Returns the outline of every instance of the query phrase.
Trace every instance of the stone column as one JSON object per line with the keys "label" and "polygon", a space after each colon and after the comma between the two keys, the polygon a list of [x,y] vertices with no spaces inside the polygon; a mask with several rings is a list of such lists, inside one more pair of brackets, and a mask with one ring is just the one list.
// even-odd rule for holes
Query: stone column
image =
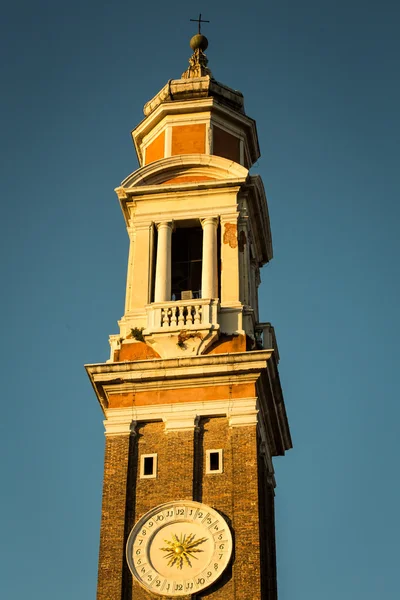
{"label": "stone column", "polygon": [[156,264],[155,295],[155,302],[171,301],[171,250],[172,228],[172,222],[162,222],[157,225],[158,233],[157,253]]}
{"label": "stone column", "polygon": [[203,229],[202,269],[202,298],[216,298],[218,295],[217,247],[217,234],[218,218],[214,217],[207,217],[201,221]]}

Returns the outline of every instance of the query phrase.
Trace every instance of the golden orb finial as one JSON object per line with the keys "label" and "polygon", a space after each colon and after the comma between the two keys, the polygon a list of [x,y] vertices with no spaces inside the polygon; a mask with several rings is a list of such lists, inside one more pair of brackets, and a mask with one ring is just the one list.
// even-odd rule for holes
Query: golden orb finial
{"label": "golden orb finial", "polygon": [[204,52],[207,49],[208,45],[208,41],[206,37],[202,34],[201,33],[197,33],[191,38],[190,42],[190,46],[192,49],[194,51],[198,49]]}

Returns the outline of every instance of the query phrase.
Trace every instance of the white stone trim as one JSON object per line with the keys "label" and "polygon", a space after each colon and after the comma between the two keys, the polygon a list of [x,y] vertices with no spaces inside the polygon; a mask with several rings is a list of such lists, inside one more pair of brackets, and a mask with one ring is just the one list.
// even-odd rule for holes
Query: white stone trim
{"label": "white stone trim", "polygon": [[[223,450],[221,449],[208,449],[210,450],[206,450],[206,466],[205,473],[208,474],[219,474],[223,473]],[[210,457],[211,453],[218,453],[219,457],[219,469],[212,470],[210,467]]]}
{"label": "white stone trim", "polygon": [[243,123],[239,126],[227,121],[226,119],[216,115],[217,114],[212,114],[210,121],[211,126],[216,126],[227,133],[239,139],[243,139]]}
{"label": "white stone trim", "polygon": [[238,410],[237,412],[232,413],[229,417],[229,426],[233,428],[233,427],[237,427],[248,426],[257,424],[257,420],[258,410],[252,410],[242,411]]}
{"label": "white stone trim", "polygon": [[116,435],[127,434],[131,432],[132,422],[164,421],[166,432],[188,430],[193,430],[197,425],[197,420],[201,417],[224,416],[228,418],[231,427],[251,425],[257,422],[257,397],[251,397],[242,399],[228,399],[217,401],[209,401],[189,403],[164,404],[140,406],[134,406],[126,408],[106,409],[106,418],[104,422],[106,435]]}
{"label": "white stone trim", "polygon": [[105,413],[109,409],[111,395],[126,392],[154,391],[161,390],[181,390],[197,388],[199,385],[204,386],[228,385],[233,383],[256,383],[261,373],[267,366],[273,350],[261,350],[259,351],[234,353],[173,358],[96,364],[86,365],[86,369],[99,401]]}
{"label": "white stone trim", "polygon": [[165,433],[171,432],[182,431],[194,431],[197,425],[198,417],[197,415],[189,412],[190,413],[182,412],[172,416],[170,415],[163,417],[163,421],[165,425]]}
{"label": "white stone trim", "polygon": [[240,212],[236,211],[235,212],[231,212],[220,215],[221,226],[225,224],[225,223],[229,223],[238,225],[238,221],[240,214]]}
{"label": "white stone trim", "polygon": [[171,155],[171,126],[175,123],[174,119],[166,117],[157,124],[142,140],[142,147],[141,145],[143,156],[143,166],[145,166],[145,157],[146,151],[150,144],[164,132],[164,154],[163,158]]}
{"label": "white stone trim", "polygon": [[167,114],[163,116],[159,122],[146,133],[141,139],[142,148],[149,145],[159,134],[166,130],[166,128],[176,126],[182,126],[194,124],[203,124],[208,125],[210,121],[210,114],[207,110],[196,114],[194,117],[192,113],[180,114]]}
{"label": "white stone trim", "polygon": [[[141,454],[140,457],[140,479],[153,479],[157,477],[157,465],[158,461],[157,457],[157,453],[152,453],[154,454]],[[144,472],[144,466],[145,458],[153,458],[153,472],[149,475],[145,475]]]}
{"label": "white stone trim", "polygon": [[164,152],[164,158],[167,158],[171,156],[172,146],[172,126],[168,124],[167,124],[165,128]]}
{"label": "white stone trim", "polygon": [[[259,373],[255,373],[235,374],[235,369],[226,369],[225,375],[221,373],[221,369],[204,369],[204,377],[200,379],[196,378],[200,375],[195,367],[187,367],[180,370],[179,368],[172,370],[168,373],[168,379],[171,378],[170,381],[166,380],[167,374],[160,368],[157,379],[157,370],[154,371],[154,377],[155,381],[145,381],[144,377],[148,374],[143,372],[143,381],[138,373],[136,377],[125,376],[123,383],[116,382],[114,385],[105,376],[101,379],[105,382],[107,394],[128,392],[133,391],[146,391],[176,389],[178,390],[210,386],[231,384],[234,376],[234,383],[255,383],[259,377]],[[177,378],[173,380],[174,375]],[[100,379],[96,381],[99,383]]]}
{"label": "white stone trim", "polygon": [[[189,175],[191,170],[199,168],[205,174],[215,177],[216,181],[226,181],[232,179],[237,179],[244,183],[249,173],[248,169],[241,165],[228,159],[214,155],[198,154],[187,154],[167,157],[150,163],[133,172],[124,179],[121,185],[127,194],[131,193],[136,186],[141,186],[137,193],[141,193],[143,185],[152,186],[165,181],[181,173],[183,168],[187,168]],[[215,181],[208,181],[206,185],[215,184]]]}
{"label": "white stone trim", "polygon": [[[213,109],[212,119],[215,120],[217,110],[222,121],[230,121],[234,117],[235,121],[240,122],[245,129],[254,129],[254,121],[244,114],[240,113],[236,110],[216,103],[213,97],[208,97],[203,99],[187,100],[174,100],[174,102],[164,102],[158,105],[156,109],[147,116],[131,133],[136,145],[140,145],[149,133],[161,122],[167,118],[171,118],[178,121],[184,120],[186,116],[188,120],[198,122],[202,119],[210,120],[210,113]],[[192,110],[188,111],[189,105]]]}
{"label": "white stone trim", "polygon": [[[205,188],[204,190],[196,190],[199,201],[199,208],[183,210],[179,208],[164,213],[165,220],[169,220],[174,222],[183,220],[188,221],[200,220],[209,217],[214,218],[216,213],[217,213],[223,217],[225,212],[226,213],[231,216],[232,206],[226,207],[220,205],[216,208],[215,204],[211,207],[201,207],[201,202],[203,194],[209,198],[214,193],[210,189],[208,194]],[[187,197],[189,192],[175,192],[170,195],[176,200]],[[143,215],[146,222],[152,217],[151,213]],[[168,200],[169,198],[167,193],[165,193],[163,200]],[[236,188],[232,198],[236,198]],[[229,216],[224,220],[230,223]],[[216,195],[218,196],[218,190],[215,190]]]}
{"label": "white stone trim", "polygon": [[194,116],[190,113],[178,115],[168,115],[161,121],[163,125],[167,125],[172,127],[176,126],[199,125],[206,125],[206,130],[210,120],[208,111],[203,113],[198,113]]}
{"label": "white stone trim", "polygon": [[206,125],[206,152],[204,153],[212,155],[213,151],[213,130],[211,122],[209,122],[207,127]]}
{"label": "white stone trim", "polygon": [[[256,372],[258,378],[259,371],[267,367],[267,363],[273,352],[272,350],[257,350],[259,351],[214,355],[206,355],[190,358],[157,359],[146,361],[135,361],[109,364],[105,363],[86,365],[86,369],[93,383],[109,382],[113,379],[117,378],[126,382],[131,381],[139,382],[151,379],[161,380],[167,377],[180,379],[185,378],[189,375],[204,377],[215,372],[219,374],[234,372],[236,377],[239,372]],[[198,386],[198,382],[193,385]]]}
{"label": "white stone trim", "polygon": [[113,334],[109,336],[110,352],[110,359],[106,362],[111,362],[111,364],[114,360],[114,353],[116,350],[120,350],[121,346],[121,335],[119,334]]}
{"label": "white stone trim", "polygon": [[[202,380],[193,379],[189,373],[189,380],[184,378],[187,373],[185,369],[185,374],[177,372],[177,377],[180,375],[183,379],[169,380],[163,380],[164,374],[160,373],[160,379],[156,382],[148,382],[144,381],[109,384],[106,389],[107,398],[114,393],[118,393],[140,392],[144,391],[148,392],[160,390],[175,390],[179,393],[184,393],[185,390],[200,387],[214,387],[217,385],[228,385],[232,384],[232,372],[216,377],[204,375]],[[258,378],[259,374],[234,374],[234,384],[251,383],[255,383]]]}
{"label": "white stone trim", "polygon": [[107,437],[110,436],[131,435],[135,433],[136,422],[131,418],[127,418],[121,415],[119,419],[116,415],[111,421],[108,419],[104,420],[103,422],[105,429],[105,434]]}
{"label": "white stone trim", "polygon": [[165,127],[165,120],[161,120],[148,134],[142,138],[142,148],[143,154],[146,149],[160,134],[164,129]]}

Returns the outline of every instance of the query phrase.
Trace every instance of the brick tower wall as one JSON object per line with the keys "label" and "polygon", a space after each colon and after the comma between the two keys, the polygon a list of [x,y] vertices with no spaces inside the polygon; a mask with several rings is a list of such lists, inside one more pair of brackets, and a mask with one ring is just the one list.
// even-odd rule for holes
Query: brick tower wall
{"label": "brick tower wall", "polygon": [[[165,502],[184,499],[202,502],[215,508],[222,514],[231,527],[234,539],[233,560],[219,580],[211,587],[194,597],[198,600],[276,600],[275,551],[275,536],[273,518],[273,501],[262,465],[258,458],[256,425],[230,428],[226,417],[201,418],[197,430],[192,430],[166,433],[164,423],[156,422],[139,424],[134,435],[106,437],[106,446],[98,590],[97,600],[153,600],[158,597],[148,592],[132,579],[125,558],[126,541],[132,528],[141,516],[154,507]],[[223,449],[223,474],[206,474],[206,449]],[[157,453],[157,477],[153,479],[140,479],[140,455]]]}
{"label": "brick tower wall", "polygon": [[134,461],[130,460],[132,444],[130,435],[107,436],[105,447],[104,477],[103,486],[102,513],[100,537],[99,567],[98,576],[97,600],[120,600],[123,585],[127,579],[127,567],[125,559],[126,521],[127,516],[126,511],[127,502],[128,478],[129,471]]}

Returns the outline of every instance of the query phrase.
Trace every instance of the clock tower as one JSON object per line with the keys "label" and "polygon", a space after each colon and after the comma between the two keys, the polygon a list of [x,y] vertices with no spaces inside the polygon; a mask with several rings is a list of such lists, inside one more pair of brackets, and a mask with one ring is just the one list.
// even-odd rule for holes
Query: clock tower
{"label": "clock tower", "polygon": [[261,267],[272,259],[272,243],[266,196],[261,178],[248,171],[260,155],[255,121],[245,114],[242,94],[216,81],[207,66],[207,40],[199,31],[190,41],[193,54],[181,79],[171,80],[144,106],[144,120],[131,132],[140,167],[126,178],[116,190],[130,240],[124,315],[119,322],[119,334],[110,336],[111,356],[106,363],[85,366],[105,417],[105,459],[97,600],[145,600],[165,598],[224,600],[277,600],[274,512],[275,479],[272,458],[292,447],[278,371],[279,355],[273,326],[259,320],[258,293]]}

